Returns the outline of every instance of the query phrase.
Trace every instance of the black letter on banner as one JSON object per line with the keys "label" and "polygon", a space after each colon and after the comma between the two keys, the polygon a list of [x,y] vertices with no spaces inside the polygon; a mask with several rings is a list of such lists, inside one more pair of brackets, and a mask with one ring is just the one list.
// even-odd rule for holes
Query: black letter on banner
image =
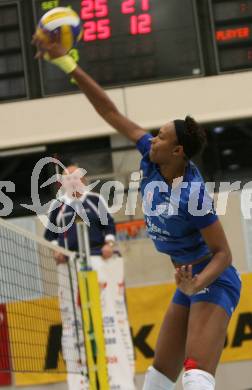
{"label": "black letter on banner", "polygon": [[[251,340],[252,340],[252,313],[244,313],[239,315],[238,322],[232,345],[232,347],[240,347],[244,341]],[[250,333],[245,333],[246,327],[250,327]]]}
{"label": "black letter on banner", "polygon": [[60,324],[58,325],[54,325],[50,326],[48,339],[46,356],[45,365],[44,369],[47,370],[52,369],[56,369],[58,365],[58,356],[62,349],[61,345],[62,329],[62,325]]}
{"label": "black letter on banner", "polygon": [[154,356],[154,350],[146,343],[146,339],[150,333],[154,326],[155,325],[146,325],[142,327],[141,327],[136,336],[133,336],[133,342],[134,346],[140,350],[143,355],[147,358],[153,358]]}

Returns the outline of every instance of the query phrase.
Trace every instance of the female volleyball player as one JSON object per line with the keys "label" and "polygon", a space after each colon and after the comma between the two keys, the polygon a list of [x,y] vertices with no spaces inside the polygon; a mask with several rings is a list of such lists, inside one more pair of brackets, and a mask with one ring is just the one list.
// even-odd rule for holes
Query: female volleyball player
{"label": "female volleyball player", "polygon": [[[190,160],[194,155],[200,151],[205,141],[204,132],[192,118],[188,117],[183,120],[174,120],[162,126],[157,136],[153,137],[142,128],[121,114],[100,86],[81,69],[59,44],[55,43],[45,45],[35,39],[39,56],[46,52],[51,62],[75,79],[80,89],[84,93],[100,116],[118,131],[134,142],[143,156],[141,163],[143,174],[141,187],[146,215],[147,229],[158,250],[170,255],[175,267],[175,279],[177,287],[173,300],[168,309],[161,328],[156,348],[153,366],[149,368],[145,378],[144,390],[165,390],[174,389],[176,380],[184,365],[183,384],[185,390],[212,390],[215,386],[214,374],[224,345],[227,328],[231,315],[239,300],[241,284],[238,274],[231,264],[232,260],[230,249],[224,232],[211,204],[203,215],[191,210],[196,197],[203,208],[205,191],[203,180],[197,168]],[[152,210],[161,210],[162,206],[162,213],[156,213]],[[177,208],[177,212],[171,212]]]}

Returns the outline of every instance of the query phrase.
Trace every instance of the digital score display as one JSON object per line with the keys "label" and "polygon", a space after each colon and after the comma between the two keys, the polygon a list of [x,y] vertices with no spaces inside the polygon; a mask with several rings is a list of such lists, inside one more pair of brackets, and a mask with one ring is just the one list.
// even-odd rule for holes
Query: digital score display
{"label": "digital score display", "polygon": [[[34,7],[36,19],[36,23],[44,13],[55,7],[62,6],[69,6],[79,14],[83,25],[83,33],[81,41],[71,53],[81,66],[96,80],[104,86],[116,86],[128,84],[197,76],[204,75],[197,23],[195,0],[54,0],[48,1],[34,0]],[[63,73],[48,63],[41,62],[40,66],[43,95],[50,95],[68,92],[77,90],[76,85],[68,80]]]}
{"label": "digital score display", "polygon": [[230,1],[222,0],[211,0],[210,5],[212,20],[212,25],[214,41],[218,70],[219,73],[244,69],[252,68],[252,0],[237,1],[237,0]]}

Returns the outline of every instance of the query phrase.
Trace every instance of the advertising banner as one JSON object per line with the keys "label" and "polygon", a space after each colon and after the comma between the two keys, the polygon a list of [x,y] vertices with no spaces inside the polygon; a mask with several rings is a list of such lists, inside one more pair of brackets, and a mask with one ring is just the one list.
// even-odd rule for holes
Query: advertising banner
{"label": "advertising banner", "polygon": [[[136,373],[143,373],[152,364],[155,346],[160,327],[165,313],[172,298],[175,288],[175,284],[166,284],[132,288],[127,289],[127,299],[129,311],[129,318],[132,329],[136,358]],[[242,274],[242,280],[243,284],[240,302],[231,319],[227,334],[226,344],[221,359],[221,363],[248,360],[252,360],[252,301],[251,297],[252,279],[252,274]]]}

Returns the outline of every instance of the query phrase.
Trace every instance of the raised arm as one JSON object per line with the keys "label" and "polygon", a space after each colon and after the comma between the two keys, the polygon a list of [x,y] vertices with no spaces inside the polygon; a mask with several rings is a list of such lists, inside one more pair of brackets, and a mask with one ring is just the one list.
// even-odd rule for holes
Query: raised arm
{"label": "raised arm", "polygon": [[134,142],[136,142],[145,134],[145,130],[140,127],[136,124],[120,113],[115,105],[111,100],[107,94],[91,77],[78,66],[77,66],[75,70],[70,74],[76,81],[80,89],[86,96],[97,112],[103,119],[119,132]]}
{"label": "raised arm", "polygon": [[61,68],[66,73],[70,74],[76,81],[80,90],[84,93],[99,115],[109,124],[119,132],[135,143],[147,132],[139,126],[120,113],[115,105],[111,100],[107,94],[85,71],[81,69],[59,44],[55,42],[50,44],[45,44],[37,39],[32,40],[36,45],[38,49],[37,57],[44,58],[43,52],[44,54],[45,50],[48,54],[47,59],[50,58],[50,62]]}

